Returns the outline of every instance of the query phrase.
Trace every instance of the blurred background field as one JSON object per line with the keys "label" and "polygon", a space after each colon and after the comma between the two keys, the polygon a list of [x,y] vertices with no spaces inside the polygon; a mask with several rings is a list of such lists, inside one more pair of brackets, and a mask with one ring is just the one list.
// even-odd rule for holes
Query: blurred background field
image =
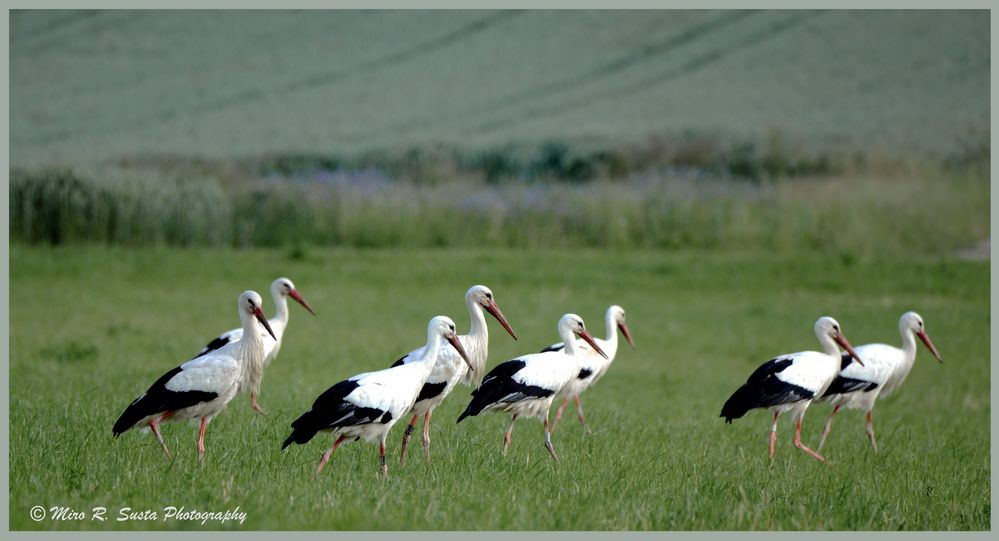
{"label": "blurred background field", "polygon": [[[988,529],[991,523],[989,438],[990,14],[986,11],[129,11],[17,10],[10,12],[11,528],[191,528],[186,525],[33,523],[25,513],[33,504],[242,507],[252,514],[246,529]],[[584,438],[570,413],[555,436],[563,462],[557,469],[544,461],[537,422],[518,425],[509,459],[495,456],[506,420],[493,416],[453,426],[467,389],[445,402],[434,435],[441,459],[428,467],[417,459],[382,484],[372,474],[376,450],[360,445],[342,448],[319,483],[304,482],[324,444],[277,452],[289,422],[325,387],[355,373],[382,367],[419,343],[429,316],[445,312],[465,327],[461,295],[473,282],[489,284],[522,340],[515,343],[493,331],[490,365],[551,343],[557,316],[575,310],[596,330],[607,304],[625,305],[639,350],[626,350],[589,399],[595,437]],[[786,350],[816,348],[810,325],[822,314],[837,316],[853,343],[897,342],[896,319],[910,308],[921,312],[947,364],[933,364],[922,350],[907,386],[874,412],[883,453],[869,453],[858,413],[840,415],[829,444],[838,466],[826,469],[790,447],[791,426],[781,427],[777,465],[766,465],[766,414],[753,414],[729,427],[716,416],[724,400],[760,362]],[[241,396],[209,429],[209,461],[200,469],[191,459],[195,431],[183,424],[164,431],[180,458],[167,468],[148,434],[110,438],[113,416],[157,377],[195,352],[212,334],[235,326],[232,303],[243,288],[262,290],[280,274],[292,278],[320,314],[314,319],[294,307],[288,341],[265,382],[263,403],[273,416],[256,419]],[[806,442],[815,441],[828,408],[815,407],[806,418]]]}
{"label": "blurred background field", "polygon": [[139,244],[274,246],[292,243],[359,247],[540,246],[638,248],[760,248],[789,251],[832,248],[859,254],[908,251],[946,255],[988,237],[989,47],[987,12],[970,11],[628,11],[260,12],[16,11],[11,14],[11,228],[13,240],[54,243],[87,241]]}

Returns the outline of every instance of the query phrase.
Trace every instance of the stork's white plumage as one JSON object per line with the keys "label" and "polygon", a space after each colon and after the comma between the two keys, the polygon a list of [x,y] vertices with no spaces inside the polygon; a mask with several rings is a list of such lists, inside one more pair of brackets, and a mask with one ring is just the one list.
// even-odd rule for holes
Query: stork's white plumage
{"label": "stork's white plumage", "polygon": [[837,345],[841,346],[860,363],[864,362],[853,349],[841,331],[839,324],[832,317],[823,317],[815,322],[814,330],[824,352],[807,351],[777,356],[759,367],[748,379],[724,404],[720,415],[729,423],[754,408],[768,408],[773,414],[770,436],[770,458],[774,458],[778,415],[788,410],[796,424],[794,445],[820,461],[826,461],[823,457],[800,442],[801,421],[805,411],[813,400],[822,395],[836,377],[840,367],[840,352]]}
{"label": "stork's white plumage", "polygon": [[115,437],[136,426],[149,426],[161,445],[166,458],[170,461],[171,455],[158,429],[159,422],[201,418],[201,423],[197,447],[200,460],[205,454],[204,439],[206,427],[212,418],[222,411],[238,392],[245,373],[251,365],[262,362],[264,354],[264,341],[259,331],[271,333],[271,329],[260,307],[262,303],[260,295],[248,290],[239,295],[238,308],[243,330],[251,339],[230,343],[216,350],[185,363],[161,376],[148,390],[133,401],[119,417],[113,427],[113,433]]}
{"label": "stork's white plumage", "polygon": [[602,350],[586,330],[583,320],[575,314],[566,314],[558,321],[558,332],[566,346],[560,351],[551,351],[525,355],[497,365],[486,375],[481,384],[472,394],[472,400],[458,419],[459,424],[465,417],[478,415],[481,411],[497,411],[513,413],[512,420],[504,438],[503,455],[507,453],[514,424],[520,415],[537,417],[543,421],[545,447],[554,459],[559,461],[551,443],[548,425],[548,414],[553,398],[579,371],[580,352],[575,340],[576,335],[586,341],[594,350],[603,355]]}
{"label": "stork's white plumage", "polygon": [[[281,277],[272,282],[270,290],[275,303],[276,312],[274,317],[268,321],[274,335],[270,336],[261,331],[264,341],[265,355],[262,361],[245,372],[240,392],[248,389],[250,393],[251,405],[253,409],[266,416],[266,412],[257,404],[256,397],[259,393],[264,368],[277,357],[281,347],[283,335],[289,321],[289,314],[287,298],[291,297],[299,303],[313,315],[314,311],[297,290],[289,278]],[[243,334],[243,328],[236,328],[223,333],[211,341],[192,358],[198,358],[227,344],[240,340]]]}
{"label": "stork's white plumage", "polygon": [[[455,349],[444,345],[439,353],[433,370],[420,391],[416,401],[408,413],[412,418],[403,435],[400,457],[400,462],[404,465],[409,439],[419,417],[424,415],[423,445],[426,459],[430,459],[430,442],[429,429],[432,412],[450,393],[460,380],[476,386],[484,373],[488,355],[488,329],[483,310],[494,316],[513,338],[517,338],[496,302],[490,289],[483,285],[474,285],[465,293],[465,301],[471,320],[469,334],[458,336],[468,356],[467,364]],[[423,361],[425,346],[411,352],[398,360],[392,366]]]}
{"label": "stork's white plumage", "polygon": [[319,463],[313,478],[319,474],[338,446],[347,438],[363,438],[367,441],[379,441],[381,473],[387,476],[388,469],[385,460],[385,443],[388,431],[412,406],[431,371],[443,346],[442,341],[447,340],[467,363],[467,355],[458,339],[453,321],[445,316],[436,316],[428,324],[428,339],[420,362],[413,362],[374,372],[360,374],[335,384],[320,395],[314,402],[311,408],[292,423],[293,432],[283,443],[282,450],[292,443],[305,444],[320,431],[331,431],[335,440]]}
{"label": "stork's white plumage", "polygon": [[[598,381],[607,371],[615,358],[618,345],[618,328],[622,332],[633,349],[635,346],[626,323],[626,315],[624,309],[617,305],[611,305],[605,313],[606,339],[594,339],[606,355],[606,358],[593,351],[585,341],[576,339],[576,344],[580,351],[580,370],[576,378],[570,381],[554,399],[563,398],[562,402],[556,413],[551,429],[552,434],[556,429],[559,421],[569,398],[574,398],[579,418],[587,433],[591,433],[583,412],[579,395]],[[565,347],[563,343],[559,342],[541,351],[559,351]]]}
{"label": "stork's white plumage", "polygon": [[940,355],[925,331],[923,320],[919,314],[909,311],[900,316],[898,326],[903,346],[899,348],[883,344],[868,344],[857,347],[856,351],[864,361],[864,366],[853,363],[848,355],[843,356],[839,374],[821,397],[820,401],[832,404],[834,408],[824,428],[818,448],[822,448],[831,428],[833,418],[842,407],[849,409],[861,409],[866,411],[866,431],[870,444],[876,453],[877,449],[872,422],[872,412],[876,399],[889,396],[902,385],[914,364],[917,350],[916,337],[920,339],[938,361],[942,362]]}

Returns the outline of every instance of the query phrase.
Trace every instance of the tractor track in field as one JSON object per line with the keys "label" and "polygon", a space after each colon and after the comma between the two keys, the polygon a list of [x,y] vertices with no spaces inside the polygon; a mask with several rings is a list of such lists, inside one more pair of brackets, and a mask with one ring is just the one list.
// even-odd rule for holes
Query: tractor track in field
{"label": "tractor track in field", "polygon": [[737,11],[725,13],[718,17],[705,22],[661,42],[643,47],[639,50],[632,51],[579,74],[545,83],[491,100],[485,101],[453,113],[442,119],[440,115],[422,115],[359,137],[362,139],[375,138],[387,131],[394,133],[406,133],[429,124],[448,125],[476,115],[480,112],[521,106],[525,101],[551,98],[570,88],[592,84],[609,78],[621,72],[648,62],[694,43],[703,38],[725,29],[759,12],[755,11]]}
{"label": "tractor track in field", "polygon": [[581,107],[590,106],[598,102],[609,99],[620,99],[690,75],[729,56],[773,38],[822,13],[810,11],[795,14],[785,19],[780,20],[733,43],[722,45],[690,59],[678,66],[640,79],[634,82],[552,105],[533,105],[519,114],[499,118],[477,124],[466,131],[466,135],[480,135],[496,131],[522,121],[533,121],[543,118],[549,118],[577,110]]}
{"label": "tractor track in field", "polygon": [[[273,96],[283,95],[333,84],[360,75],[394,67],[451,46],[523,13],[519,10],[498,12],[475,20],[443,35],[370,61],[346,68],[318,74],[270,88],[253,88],[203,102],[197,106],[180,111],[173,107],[164,108],[136,120],[118,123],[110,123],[101,127],[99,131],[131,131],[140,129],[150,124],[163,124],[180,119],[214,113],[242,106]],[[63,141],[78,135],[94,131],[92,124],[74,129],[65,129],[40,135],[27,141],[33,144]]]}

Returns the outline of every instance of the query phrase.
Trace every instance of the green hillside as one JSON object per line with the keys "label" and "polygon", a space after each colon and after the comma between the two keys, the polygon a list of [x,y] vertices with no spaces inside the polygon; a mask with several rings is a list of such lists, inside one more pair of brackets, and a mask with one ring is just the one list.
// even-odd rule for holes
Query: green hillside
{"label": "green hillside", "polygon": [[227,12],[205,11],[14,11],[10,20],[11,150],[12,164],[77,163],[151,156],[243,157],[268,153],[348,154],[375,149],[389,150],[441,144],[475,149],[533,145],[552,140],[598,146],[616,146],[693,133],[734,141],[778,136],[798,148],[944,156],[989,139],[989,15],[983,11],[329,11]]}

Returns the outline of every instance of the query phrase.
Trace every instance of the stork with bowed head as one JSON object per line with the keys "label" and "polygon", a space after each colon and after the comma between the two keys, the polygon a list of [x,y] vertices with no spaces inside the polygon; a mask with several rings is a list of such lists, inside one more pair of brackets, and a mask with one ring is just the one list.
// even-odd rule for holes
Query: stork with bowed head
{"label": "stork with bowed head", "polygon": [[923,319],[915,312],[910,311],[903,314],[899,320],[898,326],[902,341],[902,348],[881,344],[868,344],[857,347],[856,351],[864,360],[863,366],[852,362],[850,355],[843,355],[839,374],[821,397],[820,401],[832,404],[834,408],[824,428],[818,448],[822,448],[830,431],[834,417],[841,408],[866,410],[866,432],[872,448],[878,452],[872,422],[872,412],[876,399],[889,396],[902,385],[914,364],[917,351],[916,337],[920,339],[938,361],[942,363],[940,355],[925,331]]}
{"label": "stork with bowed head", "polygon": [[461,358],[467,363],[469,358],[457,336],[454,322],[446,316],[436,316],[429,322],[427,343],[419,360],[377,371],[357,375],[331,386],[314,401],[312,407],[290,424],[293,430],[281,447],[285,450],[291,443],[306,444],[320,431],[331,431],[334,440],[331,447],[323,455],[313,476],[317,477],[336,449],[348,438],[379,442],[380,471],[385,476],[388,472],[385,456],[385,442],[389,430],[412,406],[434,367],[445,339],[453,346]]}
{"label": "stork with bowed head", "polygon": [[[469,334],[458,336],[468,356],[467,365],[454,348],[444,346],[438,356],[436,365],[420,391],[416,401],[408,414],[412,418],[403,435],[400,457],[401,464],[405,464],[408,442],[420,415],[424,416],[423,439],[423,447],[426,460],[430,461],[430,438],[429,434],[430,420],[433,411],[451,392],[459,381],[463,380],[476,385],[485,370],[488,354],[488,328],[483,309],[493,316],[516,341],[517,337],[494,299],[492,291],[484,285],[474,285],[465,293],[465,301],[471,321]],[[392,366],[422,361],[424,346],[397,360]]]}
{"label": "stork with bowed head", "polygon": [[[594,339],[606,354],[606,358],[595,353],[585,341],[577,340],[576,344],[582,353],[580,361],[580,370],[577,376],[565,386],[555,399],[563,398],[562,402],[555,415],[551,429],[552,434],[556,429],[559,421],[570,397],[574,398],[579,419],[588,434],[592,434],[584,415],[579,396],[584,391],[597,382],[607,371],[615,358],[618,345],[618,328],[625,337],[631,347],[636,348],[626,323],[625,310],[617,305],[611,305],[605,313],[606,340]],[[541,351],[561,351],[564,347],[564,342],[559,342]]]}
{"label": "stork with bowed head", "polygon": [[844,336],[837,321],[830,317],[822,317],[816,321],[814,328],[817,337],[823,348],[823,352],[807,351],[777,356],[762,365],[750,375],[746,383],[736,390],[723,406],[720,416],[728,423],[753,409],[766,407],[774,414],[770,434],[770,458],[774,459],[778,416],[784,412],[789,412],[796,423],[794,445],[816,459],[825,462],[825,458],[802,443],[800,439],[802,417],[811,402],[822,395],[836,377],[840,367],[840,352],[838,346],[842,346],[859,364],[864,363]]}
{"label": "stork with bowed head", "polygon": [[548,423],[549,410],[555,395],[573,378],[577,376],[582,353],[574,340],[577,336],[589,344],[599,355],[606,355],[585,328],[583,320],[576,314],[565,314],[558,322],[558,332],[566,346],[560,351],[551,351],[525,355],[497,365],[485,376],[480,386],[472,392],[472,399],[457,421],[459,423],[468,416],[475,416],[484,410],[513,413],[510,425],[505,435],[502,453],[504,457],[510,445],[511,433],[518,416],[536,417],[543,421],[545,447],[557,463],[558,458],[552,445]]}
{"label": "stork with bowed head", "polygon": [[[259,393],[264,368],[277,357],[281,347],[283,335],[289,321],[289,312],[287,298],[290,297],[299,303],[314,316],[315,312],[298,291],[290,279],[282,277],[272,281],[270,290],[275,303],[276,311],[275,316],[268,321],[273,332],[273,341],[264,334],[265,355],[262,362],[250,367],[241,386],[240,391],[250,390],[250,402],[253,409],[263,415],[268,415],[257,403],[256,397]],[[192,358],[198,358],[222,347],[229,343],[240,340],[243,334],[243,328],[238,328],[227,331],[215,338]]]}
{"label": "stork with bowed head", "polygon": [[238,310],[244,333],[251,338],[230,343],[171,370],[156,380],[148,390],[133,401],[118,418],[113,427],[113,435],[116,437],[136,426],[149,427],[161,445],[167,460],[172,458],[158,427],[161,422],[200,418],[201,422],[197,446],[199,462],[205,454],[204,438],[207,425],[213,417],[219,414],[236,395],[246,372],[254,365],[263,362],[265,346],[261,331],[267,332],[274,339],[273,332],[261,308],[262,300],[258,293],[247,290],[238,297]]}

